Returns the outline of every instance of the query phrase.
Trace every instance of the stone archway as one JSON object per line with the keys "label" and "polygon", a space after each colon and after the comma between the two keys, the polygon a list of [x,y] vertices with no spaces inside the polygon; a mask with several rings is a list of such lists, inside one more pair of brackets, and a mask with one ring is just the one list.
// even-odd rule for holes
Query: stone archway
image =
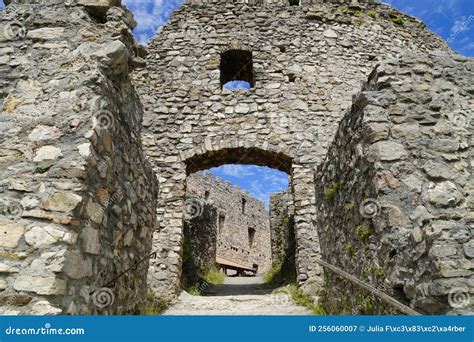
{"label": "stone archway", "polygon": [[159,231],[155,233],[153,240],[153,247],[157,254],[157,258],[151,260],[148,279],[150,288],[165,297],[172,298],[179,293],[182,268],[182,258],[184,213],[183,208],[185,200],[186,177],[190,174],[198,171],[226,164],[251,164],[273,168],[290,174],[292,191],[295,208],[296,269],[299,282],[303,284],[309,277],[314,278],[320,276],[320,269],[315,269],[316,265],[310,258],[319,255],[319,241],[312,227],[314,200],[314,186],[313,177],[309,177],[311,170],[297,163],[288,150],[276,148],[270,148],[264,143],[255,143],[254,145],[244,142],[217,140],[188,150],[181,153],[173,168],[174,172],[170,173],[165,170],[159,177],[162,183],[160,199],[161,221],[162,225]]}
{"label": "stone archway", "polygon": [[[337,20],[324,21],[294,6],[266,6],[259,23],[270,30],[255,30],[255,10],[259,7],[236,3],[219,6],[208,0],[184,5],[175,13],[148,47],[147,68],[135,77],[144,108],[144,146],[159,177],[161,193],[157,211],[161,229],[154,236],[154,245],[158,247],[157,254],[167,262],[153,260],[149,277],[150,285],[161,293],[176,293],[179,274],[183,198],[185,194],[186,164],[190,159],[205,164],[208,156],[216,157],[230,149],[247,149],[258,148],[269,153],[280,153],[291,158],[292,187],[295,205],[302,209],[295,216],[299,282],[306,286],[322,274],[315,261],[320,254],[318,236],[315,221],[316,212],[315,201],[314,172],[325,156],[345,112],[352,105],[352,95],[381,59],[409,48],[418,51],[445,47],[443,43],[411,18],[404,18],[407,26],[396,25],[384,15],[360,23],[349,13],[342,13],[340,6],[330,1],[323,1],[315,7],[323,13],[322,17],[339,17],[348,25],[341,28]],[[236,49],[252,52],[252,88],[238,91],[222,89],[222,53]],[[399,13],[377,5],[371,6],[378,11],[399,15]],[[400,30],[417,38],[411,40],[400,40]],[[347,41],[367,41],[371,44],[352,44],[349,49]],[[208,15],[209,9],[216,13],[211,20]],[[223,20],[230,15],[231,21]]]}

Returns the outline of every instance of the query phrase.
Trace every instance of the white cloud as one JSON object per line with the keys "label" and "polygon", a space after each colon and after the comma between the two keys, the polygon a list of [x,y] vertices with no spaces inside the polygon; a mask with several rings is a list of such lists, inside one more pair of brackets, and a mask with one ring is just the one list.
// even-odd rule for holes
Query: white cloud
{"label": "white cloud", "polygon": [[285,173],[277,171],[272,169],[268,169],[263,175],[263,181],[268,185],[270,189],[277,189],[274,191],[281,191],[281,188],[284,188],[288,186],[288,175]]}
{"label": "white cloud", "polygon": [[456,20],[454,24],[451,28],[451,32],[454,33],[460,33],[469,30],[469,26],[471,23],[471,19],[470,21],[467,17],[463,17],[460,19]]}
{"label": "white cloud", "polygon": [[233,164],[232,164],[221,166],[222,174],[238,178],[242,178],[254,175],[254,173],[252,169],[250,169],[254,166],[237,165]]}
{"label": "white cloud", "polygon": [[174,10],[175,10],[182,4],[183,0],[123,0],[123,4],[127,6],[132,11],[137,22],[137,26],[134,31],[135,35],[140,43],[146,44],[149,40],[149,39],[155,35],[159,27],[163,26],[169,18]]}

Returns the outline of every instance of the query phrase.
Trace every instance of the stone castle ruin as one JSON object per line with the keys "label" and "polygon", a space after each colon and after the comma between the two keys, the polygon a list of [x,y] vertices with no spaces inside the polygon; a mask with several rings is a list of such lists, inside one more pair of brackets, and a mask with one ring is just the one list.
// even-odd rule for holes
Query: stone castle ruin
{"label": "stone castle ruin", "polygon": [[[276,1],[187,0],[145,49],[135,42],[131,31],[136,24],[130,12],[116,0],[9,0],[0,15],[0,104],[2,111],[0,118],[0,309],[3,314],[131,314],[143,303],[148,287],[161,297],[173,298],[179,293],[183,259],[187,180],[192,173],[228,163],[263,165],[289,173],[297,282],[304,293],[323,298],[332,314],[343,305],[352,313],[375,311],[373,305],[366,305],[366,296],[317,262],[323,259],[425,314],[473,313],[474,277],[474,246],[472,222],[472,130],[474,62],[451,51],[445,42],[426,28],[421,21],[375,1],[324,0]],[[234,80],[247,81],[252,88],[244,90],[225,90],[222,85]]]}
{"label": "stone castle ruin", "polygon": [[248,193],[233,186],[228,182],[223,183],[221,178],[216,179],[209,173],[203,175],[196,173],[189,176],[187,182],[185,208],[184,240],[191,245],[189,252],[185,251],[183,260],[185,264],[188,254],[192,262],[190,266],[196,269],[205,269],[216,264],[220,268],[240,274],[262,274],[269,270],[271,263],[271,247],[269,214],[265,208],[264,203],[254,198]]}

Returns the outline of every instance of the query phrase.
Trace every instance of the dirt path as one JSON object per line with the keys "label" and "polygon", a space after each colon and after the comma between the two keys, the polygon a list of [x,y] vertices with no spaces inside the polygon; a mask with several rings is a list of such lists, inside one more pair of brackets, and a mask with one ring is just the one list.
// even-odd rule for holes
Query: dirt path
{"label": "dirt path", "polygon": [[264,284],[261,277],[227,277],[222,285],[210,285],[203,296],[193,296],[183,291],[179,297],[177,302],[162,314],[165,315],[310,315],[311,311],[294,303],[291,299],[289,294],[281,293],[274,293],[274,289],[270,288]]}

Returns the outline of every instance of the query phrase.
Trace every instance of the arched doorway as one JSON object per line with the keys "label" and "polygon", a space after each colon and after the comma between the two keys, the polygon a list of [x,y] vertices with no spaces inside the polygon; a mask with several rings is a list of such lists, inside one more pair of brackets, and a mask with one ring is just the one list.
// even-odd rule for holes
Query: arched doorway
{"label": "arched doorway", "polygon": [[229,142],[220,140],[182,153],[173,170],[159,173],[161,187],[159,210],[160,230],[154,234],[153,248],[157,253],[157,258],[151,260],[148,279],[150,288],[166,297],[175,297],[179,292],[182,272],[183,250],[183,231],[185,210],[186,178],[191,173],[226,164],[250,164],[270,167],[285,172],[290,176],[291,194],[295,209],[296,270],[298,282],[302,285],[307,280],[321,275],[320,268],[310,259],[319,255],[319,241],[313,225],[314,207],[314,182],[311,169],[305,167],[297,162],[288,150],[258,144],[247,146],[243,143],[236,146],[230,146]]}

